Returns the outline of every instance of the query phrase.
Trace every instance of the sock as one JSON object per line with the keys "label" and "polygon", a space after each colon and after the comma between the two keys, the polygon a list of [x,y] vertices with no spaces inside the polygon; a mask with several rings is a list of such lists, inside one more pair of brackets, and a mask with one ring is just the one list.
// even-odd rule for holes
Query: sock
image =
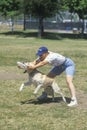
{"label": "sock", "polygon": [[76,97],[72,97],[71,100],[77,100]]}

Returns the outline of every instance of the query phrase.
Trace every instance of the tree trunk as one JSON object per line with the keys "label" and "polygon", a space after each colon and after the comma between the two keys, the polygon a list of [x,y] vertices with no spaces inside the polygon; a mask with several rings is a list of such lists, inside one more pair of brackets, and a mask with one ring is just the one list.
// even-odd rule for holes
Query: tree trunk
{"label": "tree trunk", "polygon": [[84,34],[84,18],[82,21],[82,32],[81,32],[83,36]]}
{"label": "tree trunk", "polygon": [[81,37],[84,37],[84,19],[82,19],[80,31]]}
{"label": "tree trunk", "polygon": [[71,12],[71,30],[73,30],[73,20],[72,22],[73,18],[73,14]]}
{"label": "tree trunk", "polygon": [[40,39],[43,35],[44,30],[43,23],[43,18],[41,16],[39,19],[39,27],[38,32],[38,36]]}
{"label": "tree trunk", "polygon": [[11,30],[13,33],[14,29],[14,19],[15,18],[11,17]]}
{"label": "tree trunk", "polygon": [[25,32],[26,28],[26,16],[24,12],[24,22],[23,29]]}

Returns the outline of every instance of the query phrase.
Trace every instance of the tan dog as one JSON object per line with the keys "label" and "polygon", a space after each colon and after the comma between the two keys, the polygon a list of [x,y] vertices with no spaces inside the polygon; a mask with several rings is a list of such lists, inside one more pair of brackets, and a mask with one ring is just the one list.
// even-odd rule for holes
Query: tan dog
{"label": "tan dog", "polygon": [[25,86],[28,86],[32,84],[36,86],[34,93],[36,95],[38,92],[40,88],[44,88],[46,91],[48,95],[52,95],[52,99],[54,100],[54,93],[57,93],[61,95],[64,102],[66,102],[66,100],[61,91],[58,85],[53,78],[50,78],[36,69],[32,70],[29,70],[29,69],[27,71],[27,68],[27,66],[32,65],[34,64],[30,63],[25,63],[17,62],[18,67],[22,68],[20,69],[25,69],[25,71],[26,69],[29,76],[29,78],[28,82],[26,82],[21,85],[19,90],[22,91]]}

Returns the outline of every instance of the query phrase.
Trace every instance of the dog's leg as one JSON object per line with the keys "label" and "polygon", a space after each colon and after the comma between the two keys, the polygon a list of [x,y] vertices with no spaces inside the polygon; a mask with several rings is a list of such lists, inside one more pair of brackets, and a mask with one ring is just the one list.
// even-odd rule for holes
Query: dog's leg
{"label": "dog's leg", "polygon": [[52,101],[54,102],[55,101],[54,96],[54,91],[52,87]]}
{"label": "dog's leg", "polygon": [[19,89],[19,91],[22,91],[24,87],[24,83],[22,83]]}
{"label": "dog's leg", "polygon": [[59,93],[62,97],[63,101],[66,102],[66,99],[65,98],[58,85],[56,82],[53,82],[52,85],[52,87],[55,93]]}
{"label": "dog's leg", "polygon": [[23,90],[25,86],[27,86],[31,85],[31,82],[27,81],[29,82],[22,83],[19,89],[19,91],[22,91]]}
{"label": "dog's leg", "polygon": [[51,85],[50,86],[46,86],[44,89],[44,91],[47,95],[52,96],[52,101],[54,101],[54,91]]}
{"label": "dog's leg", "polygon": [[39,84],[36,88],[34,92],[35,96],[39,90],[42,86],[42,84]]}

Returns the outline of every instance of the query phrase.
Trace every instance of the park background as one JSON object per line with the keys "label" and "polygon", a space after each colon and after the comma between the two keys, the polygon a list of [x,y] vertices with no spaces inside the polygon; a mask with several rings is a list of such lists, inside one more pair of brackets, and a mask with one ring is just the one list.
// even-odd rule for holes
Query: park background
{"label": "park background", "polygon": [[[2,20],[0,26],[0,129],[3,130],[87,130],[87,100],[86,102],[87,96],[87,34],[86,30],[80,32],[77,26],[70,28],[65,28],[65,30],[54,28],[48,29],[44,29],[43,35],[38,35],[39,30],[37,24],[37,28],[30,28],[26,29],[24,25],[24,20],[20,25],[20,17],[16,16],[11,10],[15,8],[11,8],[9,13],[6,14],[6,17],[1,15]],[[22,83],[28,79],[27,74],[24,74],[23,71],[18,69],[17,65],[17,61],[33,61],[37,56],[35,55],[37,50],[41,46],[45,46],[49,48],[49,50],[57,52],[65,56],[71,58],[75,62],[76,66],[76,71],[75,76],[73,81],[75,85],[78,102],[78,107],[68,107],[62,100],[60,96],[55,94],[55,100],[53,103],[50,96],[47,101],[40,102],[34,97],[33,92],[35,88],[32,86],[26,88],[21,92],[19,92],[19,88]],[[61,76],[56,77],[56,80],[63,92],[67,100],[71,98],[66,84],[64,72]],[[50,71],[51,66],[46,66],[39,68],[40,71],[46,74]],[[4,0],[0,2],[0,6],[4,2],[4,8],[7,2],[8,4],[9,8],[13,5],[12,0],[8,0],[6,1]],[[81,0],[82,4],[86,6],[79,6],[82,7],[79,11],[84,8],[87,9],[85,0]],[[58,24],[59,22],[55,23],[55,16],[50,20],[52,21],[50,25]],[[9,19],[12,20],[10,16],[15,16],[14,22],[14,29],[13,26],[12,21],[8,22]],[[74,26],[77,22],[69,20],[71,21],[67,21],[67,25],[71,25],[72,22]],[[79,19],[84,22],[84,18],[86,23],[86,17],[83,17]],[[42,93],[43,89],[41,89],[38,94],[38,97]],[[73,10],[77,11],[75,6],[73,5]],[[85,10],[83,16],[86,16]],[[0,11],[1,14],[5,11]],[[17,0],[15,0],[15,2],[20,2]],[[14,7],[19,4],[16,3],[16,5],[12,7]],[[15,19],[18,17],[18,20]],[[21,18],[23,18],[23,14],[22,16]],[[73,4],[74,1],[72,0]],[[41,0],[38,1],[41,2]],[[65,12],[64,15],[65,17]],[[30,19],[30,14],[29,17]]]}

